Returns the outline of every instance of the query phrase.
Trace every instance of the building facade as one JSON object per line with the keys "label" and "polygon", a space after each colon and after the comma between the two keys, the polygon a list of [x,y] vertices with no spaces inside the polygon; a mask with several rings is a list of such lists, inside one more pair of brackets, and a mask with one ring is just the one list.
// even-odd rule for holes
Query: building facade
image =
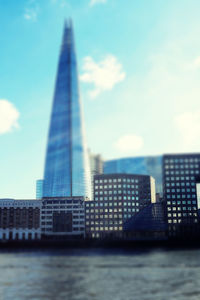
{"label": "building facade", "polygon": [[184,237],[187,233],[191,236],[196,234],[198,220],[197,211],[198,208],[197,199],[196,185],[200,174],[200,154],[171,154],[163,156],[163,181],[164,197],[166,205],[166,212],[169,231],[169,234],[171,237],[176,236]]}
{"label": "building facade", "polygon": [[[96,154],[92,153],[89,151],[90,166],[91,170],[91,178],[92,188],[94,184],[94,176],[96,175],[103,174],[103,160],[100,154]],[[92,191],[91,199],[95,198],[94,197],[93,192],[93,188]]]}
{"label": "building facade", "polygon": [[123,223],[134,215],[147,205],[156,201],[155,194],[155,181],[152,177],[145,175],[117,174],[104,174],[94,176],[94,201],[86,201],[85,206],[85,219],[86,237],[91,238],[118,237],[122,236],[123,227]]}
{"label": "building facade", "polygon": [[92,177],[96,175],[103,174],[103,165],[104,163],[101,155],[99,154],[95,154],[89,151],[90,165],[91,171],[91,175]]}
{"label": "building facade", "polygon": [[36,181],[36,199],[42,199],[43,195],[43,184],[44,180],[42,179],[40,179]]}
{"label": "building facade", "polygon": [[76,57],[74,42],[72,23],[70,21],[65,23],[63,38],[60,53],[54,97],[48,139],[45,166],[43,192],[43,197],[62,197],[83,196],[91,198],[91,179],[88,153],[86,143],[83,119],[82,105],[79,93],[78,80],[78,75]]}
{"label": "building facade", "polygon": [[85,235],[85,207],[84,205],[85,201],[85,197],[60,197],[56,198],[44,198],[42,202],[41,219],[41,225],[42,237],[46,239],[57,238],[57,239],[72,238],[83,238]]}
{"label": "building facade", "polygon": [[157,203],[152,203],[148,205],[141,210],[135,215],[129,219],[125,222],[123,227],[124,235],[124,239],[129,240],[166,240],[167,238],[167,229],[168,229],[166,220],[165,209],[165,203],[160,201]]}
{"label": "building facade", "polygon": [[40,217],[40,211],[42,202],[38,200],[24,200],[4,199],[0,199],[0,240],[36,240],[41,238]]}
{"label": "building facade", "polygon": [[106,174],[119,173],[136,174],[147,175],[151,176],[155,178],[156,188],[156,193],[159,193],[162,197],[162,156],[148,156],[144,157],[137,157],[121,158],[112,160],[108,160],[104,162],[104,173]]}

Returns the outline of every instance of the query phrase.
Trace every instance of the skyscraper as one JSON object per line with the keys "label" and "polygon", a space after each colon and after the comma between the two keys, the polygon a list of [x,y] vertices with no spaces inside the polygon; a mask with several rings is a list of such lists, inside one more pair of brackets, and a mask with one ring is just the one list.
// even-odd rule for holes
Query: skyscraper
{"label": "skyscraper", "polygon": [[61,197],[80,196],[91,197],[91,180],[88,154],[85,140],[83,119],[82,106],[79,93],[77,65],[73,34],[72,21],[66,21],[64,28],[63,39],[60,52],[53,104],[50,125],[47,148],[44,177],[44,186],[43,197]]}

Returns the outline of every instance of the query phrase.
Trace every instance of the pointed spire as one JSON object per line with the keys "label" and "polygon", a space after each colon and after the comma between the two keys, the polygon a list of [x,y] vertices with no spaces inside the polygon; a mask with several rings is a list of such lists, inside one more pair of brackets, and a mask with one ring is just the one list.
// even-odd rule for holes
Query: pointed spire
{"label": "pointed spire", "polygon": [[72,29],[73,27],[73,23],[71,18],[66,19],[68,18],[66,18],[64,22],[64,25],[65,29],[69,28],[67,29]]}
{"label": "pointed spire", "polygon": [[62,43],[61,52],[65,47],[66,46],[72,46],[72,50],[74,47],[73,43],[74,45],[73,30],[73,23],[71,18],[67,19],[65,19],[64,22],[63,40]]}

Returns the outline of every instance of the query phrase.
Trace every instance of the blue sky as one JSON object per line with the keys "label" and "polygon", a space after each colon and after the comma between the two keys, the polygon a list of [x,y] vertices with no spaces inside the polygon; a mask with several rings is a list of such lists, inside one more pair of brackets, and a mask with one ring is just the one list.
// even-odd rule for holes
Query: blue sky
{"label": "blue sky", "polygon": [[64,18],[69,17],[73,18],[80,77],[80,87],[83,103],[88,145],[92,152],[102,154],[105,159],[130,156],[153,155],[172,152],[199,152],[200,144],[200,22],[199,14],[200,8],[200,0],[139,0],[30,0],[6,1],[0,0],[0,45],[0,158],[1,179],[0,184],[0,197],[35,198],[35,180],[43,176],[43,171],[48,127]]}

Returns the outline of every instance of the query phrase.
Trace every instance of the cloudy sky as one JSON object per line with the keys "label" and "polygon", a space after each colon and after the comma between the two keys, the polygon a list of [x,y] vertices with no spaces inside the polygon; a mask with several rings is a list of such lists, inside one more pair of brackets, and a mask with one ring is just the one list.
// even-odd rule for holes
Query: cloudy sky
{"label": "cloudy sky", "polygon": [[101,154],[107,159],[130,156],[153,155],[174,152],[199,152],[200,146],[200,0],[142,0],[138,1],[130,0],[29,0],[7,1],[0,0],[0,23],[1,31],[0,40],[1,44],[0,53],[0,197],[35,198],[35,180],[43,177],[43,171],[48,127],[59,51],[63,27],[64,18],[69,17],[73,18],[80,77],[80,88],[83,102],[88,144],[92,152]]}

